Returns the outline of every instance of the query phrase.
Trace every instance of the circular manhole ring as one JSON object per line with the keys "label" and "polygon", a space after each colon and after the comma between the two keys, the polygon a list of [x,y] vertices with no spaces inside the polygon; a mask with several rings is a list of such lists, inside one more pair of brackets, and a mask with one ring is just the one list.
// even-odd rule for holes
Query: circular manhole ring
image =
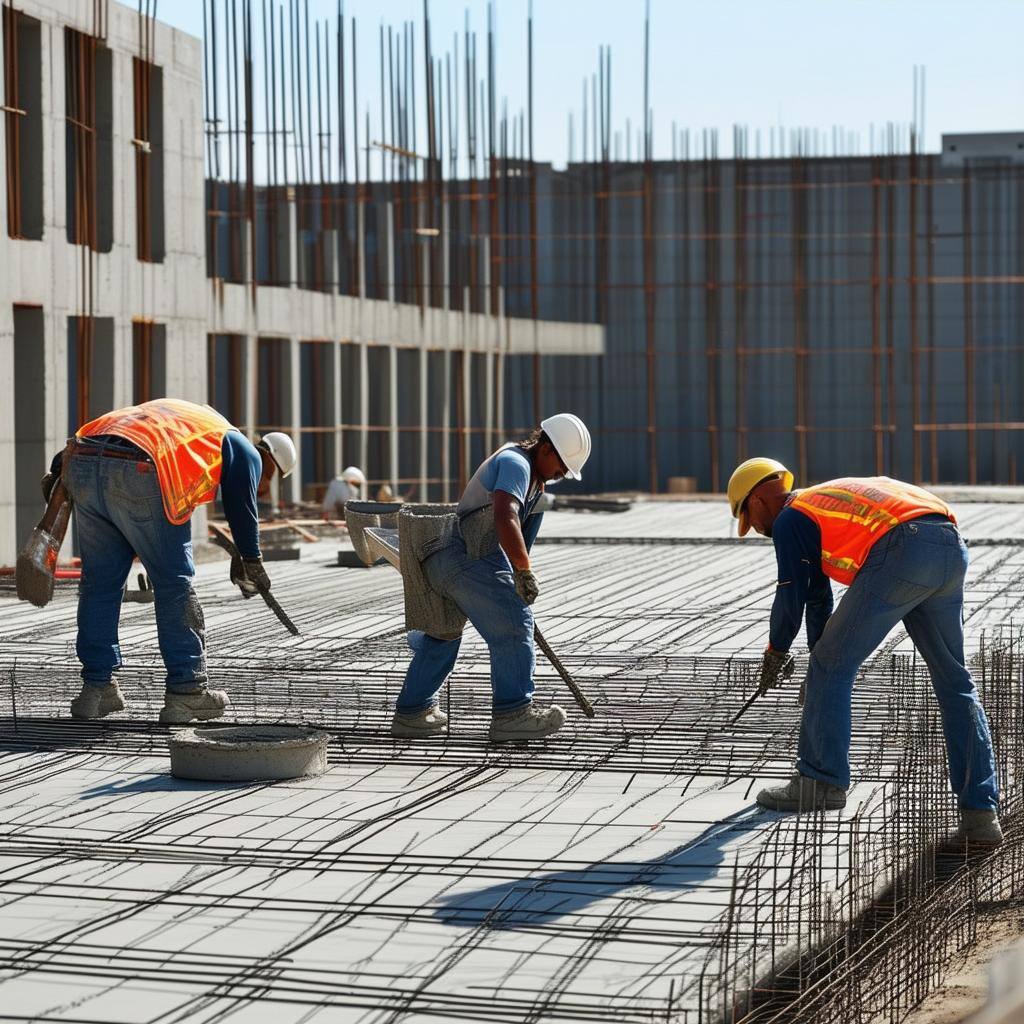
{"label": "circular manhole ring", "polygon": [[172,775],[178,778],[208,781],[275,781],[320,775],[326,770],[328,734],[305,726],[261,725],[219,725],[185,729],[169,737]]}

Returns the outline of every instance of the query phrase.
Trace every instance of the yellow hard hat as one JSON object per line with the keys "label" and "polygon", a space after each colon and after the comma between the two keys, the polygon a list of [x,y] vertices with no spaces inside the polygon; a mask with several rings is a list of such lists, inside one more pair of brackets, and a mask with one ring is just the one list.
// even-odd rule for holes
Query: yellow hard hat
{"label": "yellow hard hat", "polygon": [[753,489],[768,478],[781,477],[787,491],[792,489],[794,481],[793,474],[781,463],[771,458],[757,457],[744,461],[733,471],[728,484],[727,493],[732,515],[739,520],[738,532],[741,537],[748,532],[750,525],[744,506],[745,501]]}

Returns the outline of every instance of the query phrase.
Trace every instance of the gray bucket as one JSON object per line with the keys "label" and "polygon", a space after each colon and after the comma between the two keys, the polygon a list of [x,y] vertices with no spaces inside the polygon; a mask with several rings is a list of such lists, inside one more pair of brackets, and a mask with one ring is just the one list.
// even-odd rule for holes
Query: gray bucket
{"label": "gray bucket", "polygon": [[385,502],[350,500],[345,503],[345,519],[353,547],[359,557],[365,565],[372,565],[376,559],[367,547],[364,531],[367,527],[380,526],[391,529],[398,529],[398,513],[405,506],[400,502]]}

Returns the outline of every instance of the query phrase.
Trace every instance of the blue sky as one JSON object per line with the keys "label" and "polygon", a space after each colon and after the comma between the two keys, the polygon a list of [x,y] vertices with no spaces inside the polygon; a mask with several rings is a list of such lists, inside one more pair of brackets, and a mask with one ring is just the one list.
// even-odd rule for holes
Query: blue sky
{"label": "blue sky", "polygon": [[[858,135],[860,153],[868,150],[871,125],[879,131],[886,122],[911,122],[914,64],[926,68],[925,149],[937,150],[941,132],[1024,129],[1024,64],[1019,53],[1024,31],[1024,0],[669,0],[651,0],[651,98],[656,158],[671,156],[671,122],[696,134],[711,126],[720,132],[719,154],[731,154],[732,124],[741,124],[761,132],[761,151],[767,154],[771,126],[816,128],[830,138],[834,124]],[[628,117],[635,131],[642,118],[643,0],[609,3],[602,0],[539,0],[534,5],[535,71],[535,155],[562,165],[567,157],[567,114],[573,109],[578,130],[583,80],[596,70],[599,45],[612,45],[612,129],[622,131]],[[357,17],[360,46],[361,110],[368,104],[375,119],[379,87],[377,53],[378,25],[415,23],[418,57],[422,52],[422,0],[345,0],[345,15]],[[514,114],[526,103],[526,23],[528,0],[496,0],[498,91]],[[467,9],[483,47],[488,6],[479,0],[430,0],[435,53],[451,48],[453,32],[462,30]],[[159,18],[197,35],[202,35],[202,0],[160,0]],[[310,0],[310,18],[334,18],[336,0]],[[258,17],[262,0],[253,0]],[[421,81],[416,92],[422,106]]]}

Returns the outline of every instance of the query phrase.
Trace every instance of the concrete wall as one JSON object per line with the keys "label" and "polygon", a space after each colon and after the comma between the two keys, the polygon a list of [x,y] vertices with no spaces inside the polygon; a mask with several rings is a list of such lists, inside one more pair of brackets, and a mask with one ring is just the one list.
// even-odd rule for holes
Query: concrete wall
{"label": "concrete wall", "polygon": [[[201,41],[157,22],[152,59],[162,70],[163,123],[164,255],[162,262],[143,262],[137,253],[133,57],[139,55],[139,19],[135,9],[108,3],[105,44],[111,50],[112,170],[99,184],[112,198],[112,245],[108,253],[69,243],[66,212],[65,28],[99,35],[91,0],[18,0],[17,9],[41,23],[38,68],[41,85],[43,228],[42,240],[11,239],[7,231],[6,190],[0,192],[0,564],[12,564],[38,498],[37,482],[49,456],[80,423],[70,422],[77,382],[69,366],[69,317],[92,316],[113,327],[113,347],[92,362],[90,415],[133,402],[132,321],[147,320],[165,327],[165,365],[155,373],[171,395],[205,403],[212,393],[207,377],[208,334],[240,334],[244,347],[241,427],[256,426],[259,338],[283,338],[287,369],[283,404],[300,448],[304,438],[300,345],[312,339],[333,346],[327,401],[332,405],[330,459],[334,472],[356,451],[364,463],[371,450],[386,453],[387,473],[366,466],[371,481],[414,480],[426,493],[431,443],[458,436],[463,460],[476,456],[467,431],[470,414],[468,388],[462,388],[463,409],[457,408],[451,367],[459,363],[468,383],[472,354],[483,354],[491,383],[472,428],[490,445],[502,437],[501,362],[508,354],[596,355],[602,352],[604,329],[594,324],[548,323],[447,311],[287,287],[253,287],[206,277]],[[435,415],[425,399],[417,403],[422,426],[417,470],[399,472],[400,423],[408,429],[406,394],[424,395],[428,351],[447,353],[443,398],[445,427],[428,438],[426,428]],[[341,444],[342,392],[362,394],[355,435]],[[370,396],[379,387],[388,395],[389,423],[376,431],[366,430]],[[42,341],[35,327],[39,316],[20,317],[19,344],[42,345],[41,351],[15,358],[15,307],[41,309]],[[399,377],[397,348],[421,349],[420,375],[410,381]],[[366,351],[371,346],[389,346],[386,379],[371,378]],[[355,342],[362,355],[352,364],[359,382],[342,381],[340,345]],[[286,484],[284,497],[302,496],[304,482],[301,457],[297,474]],[[197,537],[206,532],[202,509],[192,520]],[[6,165],[5,136],[0,132],[0,164]],[[298,281],[292,244],[289,281]],[[458,482],[460,474],[453,463],[444,479]],[[445,446],[445,463],[461,458]]]}

